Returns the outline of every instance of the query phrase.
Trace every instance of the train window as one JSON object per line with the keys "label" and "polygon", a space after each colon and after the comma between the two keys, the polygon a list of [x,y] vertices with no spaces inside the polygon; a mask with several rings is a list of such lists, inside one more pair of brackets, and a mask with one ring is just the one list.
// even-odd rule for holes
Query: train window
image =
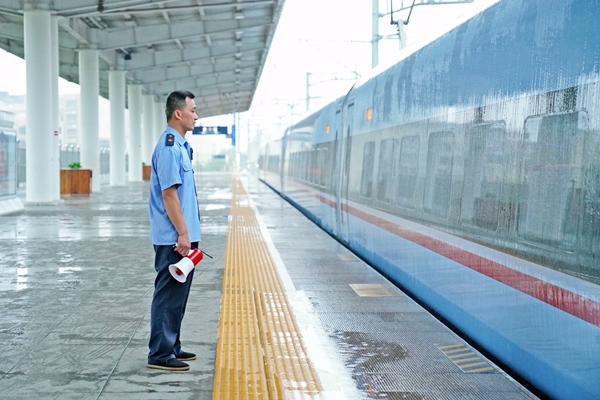
{"label": "train window", "polygon": [[296,152],[294,153],[293,154],[292,175],[295,178],[297,178],[298,170],[298,153]]}
{"label": "train window", "polygon": [[394,145],[396,141],[392,139],[381,140],[377,180],[377,199],[381,201],[389,202],[391,197],[392,187],[393,158],[394,152]]}
{"label": "train window", "polygon": [[303,180],[308,182],[309,178],[309,171],[310,167],[309,165],[310,151],[306,149],[303,153]]}
{"label": "train window", "polygon": [[504,122],[493,123],[475,126],[467,131],[466,138],[467,147],[465,157],[465,165],[461,205],[461,220],[469,224],[494,231],[498,228],[500,209],[509,210],[510,206],[508,199],[503,198],[502,186],[505,180],[505,156],[503,146],[506,135],[506,127]]}
{"label": "train window", "polygon": [[523,165],[522,188],[519,201],[518,233],[522,236],[563,247],[573,245],[575,241],[581,197],[582,179],[582,165],[584,134],[581,119],[586,115],[577,111],[571,113],[559,114],[528,118],[525,123],[523,150]]}
{"label": "train window", "polygon": [[400,143],[400,149],[396,151],[399,153],[396,157],[396,174],[398,182],[396,196],[396,205],[407,208],[414,208],[415,188],[416,188],[419,157],[420,139],[418,135],[404,137]]}
{"label": "train window", "polygon": [[318,161],[319,157],[320,149],[313,148],[311,152],[311,161],[310,159],[311,164],[310,171],[311,171],[310,176],[311,174],[310,181],[312,183],[318,183],[318,173],[319,175],[318,166]]}
{"label": "train window", "polygon": [[270,171],[274,173],[278,173],[279,171],[279,167],[280,157],[277,155],[273,155],[268,157],[268,161],[267,168]]}
{"label": "train window", "polygon": [[295,176],[297,179],[301,179],[302,170],[301,161],[302,152],[298,151],[300,152],[296,152],[295,157]]}
{"label": "train window", "polygon": [[319,170],[320,178],[319,185],[321,186],[325,186],[326,179],[326,174],[327,152],[327,148],[321,148],[319,154]]}
{"label": "train window", "polygon": [[296,178],[298,173],[297,162],[297,157],[298,153],[296,152],[291,154],[291,173],[292,177]]}
{"label": "train window", "polygon": [[310,178],[310,150],[305,150],[303,153],[303,168],[304,166],[303,179],[304,181],[309,182]]}
{"label": "train window", "polygon": [[441,217],[447,217],[450,205],[453,163],[454,132],[436,132],[430,134],[428,145],[427,166],[424,199],[424,210]]}
{"label": "train window", "polygon": [[375,150],[375,141],[370,142],[366,142],[364,146],[363,159],[361,181],[361,195],[367,197],[372,197],[373,177],[374,168]]}

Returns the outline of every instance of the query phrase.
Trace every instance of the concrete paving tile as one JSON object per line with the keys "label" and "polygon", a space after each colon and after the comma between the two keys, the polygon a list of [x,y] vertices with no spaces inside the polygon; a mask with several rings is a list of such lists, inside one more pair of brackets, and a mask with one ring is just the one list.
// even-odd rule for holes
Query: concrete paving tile
{"label": "concrete paving tile", "polygon": [[185,373],[168,373],[147,368],[148,340],[150,332],[150,309],[155,275],[153,247],[149,241],[148,200],[148,182],[132,182],[123,187],[102,187],[101,192],[89,196],[68,198],[55,205],[26,205],[24,213],[2,217],[0,228],[0,359],[0,399],[207,399],[211,397],[229,206],[229,199],[219,193],[229,190],[230,179],[220,175],[197,175],[197,183],[202,215],[202,248],[215,258],[205,257],[196,275],[182,328],[183,347],[198,354],[198,360],[190,362],[192,369]]}

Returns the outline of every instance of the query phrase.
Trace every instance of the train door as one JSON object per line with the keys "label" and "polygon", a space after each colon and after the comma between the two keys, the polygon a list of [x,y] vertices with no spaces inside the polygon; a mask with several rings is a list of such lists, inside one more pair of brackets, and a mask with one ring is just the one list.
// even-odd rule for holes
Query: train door
{"label": "train door", "polygon": [[341,238],[341,209],[340,204],[341,190],[342,162],[340,161],[343,157],[343,143],[342,136],[343,129],[342,120],[342,108],[338,109],[336,112],[334,121],[335,137],[335,143],[337,156],[335,162],[334,168],[335,172],[335,181],[333,182],[336,208],[335,214],[334,235]]}
{"label": "train door", "polygon": [[352,126],[354,106],[353,102],[343,108],[342,119],[342,129],[340,137],[340,156],[338,162],[338,167],[340,177],[338,186],[337,199],[338,236],[343,242],[348,243],[349,239],[348,202],[348,194],[350,163],[352,132]]}

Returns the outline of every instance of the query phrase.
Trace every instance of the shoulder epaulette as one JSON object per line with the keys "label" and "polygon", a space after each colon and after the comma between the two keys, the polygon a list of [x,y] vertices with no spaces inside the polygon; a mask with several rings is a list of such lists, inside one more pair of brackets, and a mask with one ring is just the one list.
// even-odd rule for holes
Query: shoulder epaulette
{"label": "shoulder epaulette", "polygon": [[174,142],[174,135],[171,133],[170,133],[166,135],[166,146],[173,146]]}

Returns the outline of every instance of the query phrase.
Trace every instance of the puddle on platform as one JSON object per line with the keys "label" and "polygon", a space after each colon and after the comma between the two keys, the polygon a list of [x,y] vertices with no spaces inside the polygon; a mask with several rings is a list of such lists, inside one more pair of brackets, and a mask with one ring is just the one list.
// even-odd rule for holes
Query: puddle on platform
{"label": "puddle on platform", "polygon": [[227,205],[219,204],[209,204],[205,207],[204,211],[220,210],[228,208],[228,206]]}
{"label": "puddle on platform", "polygon": [[207,199],[212,200],[231,200],[232,196],[232,192],[228,187],[227,189],[223,189],[217,190],[207,197]]}
{"label": "puddle on platform", "polygon": [[424,397],[417,393],[397,391],[391,391],[386,378],[386,374],[381,372],[390,369],[392,363],[407,357],[407,351],[398,344],[377,339],[371,335],[359,332],[352,332],[336,331],[331,334],[339,347],[346,364],[358,389],[366,394],[367,398],[395,400],[396,399],[420,400]]}
{"label": "puddle on platform", "polygon": [[60,267],[58,268],[58,272],[59,274],[63,274],[70,273],[80,271],[82,270],[81,267]]}

